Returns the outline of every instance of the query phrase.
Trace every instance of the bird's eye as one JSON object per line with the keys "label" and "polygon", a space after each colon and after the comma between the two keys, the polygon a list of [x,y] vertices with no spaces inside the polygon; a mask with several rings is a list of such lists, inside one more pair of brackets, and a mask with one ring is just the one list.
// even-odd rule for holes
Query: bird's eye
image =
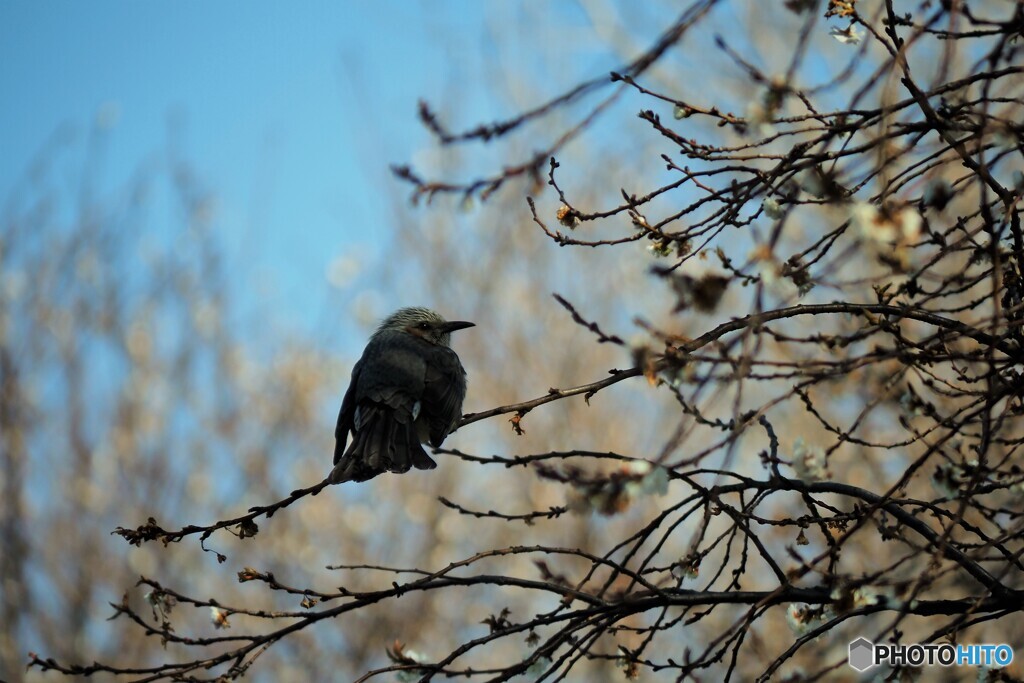
{"label": "bird's eye", "polygon": [[418,329],[425,330],[431,329],[429,323],[425,322],[422,322],[417,325]]}

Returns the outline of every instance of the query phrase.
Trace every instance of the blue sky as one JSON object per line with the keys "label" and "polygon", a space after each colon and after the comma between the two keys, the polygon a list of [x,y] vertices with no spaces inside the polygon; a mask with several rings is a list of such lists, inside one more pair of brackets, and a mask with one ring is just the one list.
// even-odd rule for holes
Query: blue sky
{"label": "blue sky", "polygon": [[[437,96],[452,77],[452,66],[480,48],[482,18],[478,3],[421,4],[417,2],[211,3],[64,2],[0,4],[0,87],[5,104],[0,110],[0,202],[6,201],[32,161],[56,131],[71,131],[79,143],[98,119],[108,125],[101,188],[112,189],[126,182],[134,169],[166,152],[170,135],[182,157],[191,163],[217,200],[216,226],[227,249],[238,261],[241,288],[264,287],[280,299],[268,303],[289,322],[308,331],[324,309],[330,291],[324,275],[331,261],[348,252],[364,263],[379,256],[390,202],[406,200],[408,190],[389,177],[388,164],[407,160],[429,140],[414,118],[418,98]],[[464,122],[486,114],[467,101]],[[84,155],[80,148],[69,155],[68,177]]]}
{"label": "blue sky", "polygon": [[[495,29],[511,40],[516,73],[536,73],[535,47],[564,46],[566,58],[556,74],[549,68],[531,82],[530,105],[537,104],[578,82],[620,65],[621,58],[579,27],[589,23],[576,3],[423,2],[408,0],[349,2],[75,2],[68,0],[34,3],[9,1],[0,3],[0,208],[15,191],[16,183],[56,130],[78,133],[65,176],[81,168],[83,138],[98,119],[108,124],[104,170],[96,185],[110,189],[123,185],[135,169],[166,152],[169,137],[216,199],[215,228],[234,263],[229,264],[236,286],[275,316],[301,333],[330,333],[323,319],[347,314],[325,278],[330,264],[346,259],[363,267],[342,297],[367,289],[388,238],[393,205],[408,199],[408,189],[390,176],[389,163],[407,163],[433,143],[415,118],[417,100],[425,98],[443,112],[453,82],[461,83],[459,102],[447,102],[456,129],[509,116],[516,109],[496,104],[488,90]],[[665,9],[640,4],[614,12],[623,26],[647,27],[625,42],[639,50],[672,18]],[[532,21],[522,22],[522,13],[533,12]],[[386,301],[384,308],[408,301]]]}

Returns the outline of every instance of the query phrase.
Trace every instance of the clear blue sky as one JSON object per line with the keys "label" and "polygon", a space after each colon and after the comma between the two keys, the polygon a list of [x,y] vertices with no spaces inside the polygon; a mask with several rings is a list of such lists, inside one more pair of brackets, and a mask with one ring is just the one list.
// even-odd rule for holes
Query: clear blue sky
{"label": "clear blue sky", "polygon": [[[414,118],[417,98],[439,96],[452,76],[451,65],[477,57],[484,32],[479,2],[431,3],[407,2],[215,2],[6,2],[0,5],[0,199],[4,203],[32,160],[57,130],[73,130],[80,142],[99,116],[111,124],[101,188],[122,185],[140,164],[165,152],[172,128],[182,157],[193,164],[205,186],[217,197],[217,226],[230,253],[245,264],[242,287],[271,283],[280,299],[270,304],[301,327],[313,325],[325,302],[327,265],[344,252],[358,253],[363,263],[380,251],[388,202],[405,200],[406,190],[389,178],[388,164],[405,161],[428,140]],[[303,304],[289,312],[281,301]],[[82,159],[81,145],[69,159]]]}
{"label": "clear blue sky", "polygon": [[[324,277],[331,263],[346,256],[363,266],[362,278],[349,282],[353,292],[365,289],[389,233],[390,205],[407,200],[408,189],[389,176],[388,164],[408,162],[431,141],[415,118],[417,99],[424,98],[441,107],[453,81],[463,81],[453,128],[509,116],[488,98],[485,62],[492,50],[490,29],[519,37],[515,68],[530,72],[533,46],[571,43],[561,72],[544,71],[531,105],[619,64],[620,58],[598,44],[580,45],[585,16],[575,3],[525,4],[501,2],[401,0],[296,3],[230,0],[214,2],[71,1],[21,2],[6,0],[0,10],[0,209],[33,159],[58,129],[76,131],[80,141],[99,116],[111,124],[101,187],[114,188],[125,183],[137,167],[165,152],[170,129],[182,157],[193,165],[205,187],[217,198],[216,226],[231,262],[234,284],[299,332],[322,331],[322,317],[339,308]],[[649,25],[628,43],[639,50],[672,16],[640,2],[617,9],[623,24]],[[523,4],[544,15],[543,25],[514,23]],[[501,15],[496,29],[484,15]],[[81,144],[68,158],[82,160]]]}

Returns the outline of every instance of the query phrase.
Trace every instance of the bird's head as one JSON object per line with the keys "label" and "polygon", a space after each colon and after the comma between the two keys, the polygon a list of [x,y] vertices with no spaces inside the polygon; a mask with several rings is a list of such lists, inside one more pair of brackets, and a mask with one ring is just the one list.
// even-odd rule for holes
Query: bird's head
{"label": "bird's head", "polygon": [[450,334],[454,331],[474,326],[474,323],[461,321],[447,321],[441,315],[430,309],[421,307],[406,307],[398,310],[383,321],[377,331],[379,333],[386,331],[400,331],[422,338],[431,343],[446,346],[450,346]]}

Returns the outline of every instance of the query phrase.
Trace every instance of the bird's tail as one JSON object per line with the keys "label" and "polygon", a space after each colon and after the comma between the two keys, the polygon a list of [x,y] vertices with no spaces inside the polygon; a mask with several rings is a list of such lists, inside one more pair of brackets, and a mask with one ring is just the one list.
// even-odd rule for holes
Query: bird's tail
{"label": "bird's tail", "polygon": [[437,463],[429,457],[421,445],[413,417],[385,406],[364,405],[359,408],[360,415],[353,433],[352,442],[339,457],[339,450],[344,448],[344,441],[339,440],[336,444],[335,458],[336,464],[330,475],[330,480],[333,484],[348,481],[365,481],[385,472],[403,473],[414,467],[418,469],[434,469]]}

